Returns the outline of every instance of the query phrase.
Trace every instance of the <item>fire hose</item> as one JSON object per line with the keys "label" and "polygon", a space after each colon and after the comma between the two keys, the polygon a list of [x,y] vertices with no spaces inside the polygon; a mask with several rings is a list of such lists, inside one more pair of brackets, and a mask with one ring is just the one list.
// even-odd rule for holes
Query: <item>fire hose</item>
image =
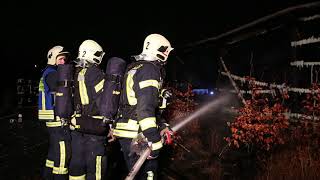
{"label": "fire hose", "polygon": [[[125,179],[126,180],[133,180],[136,175],[145,161],[149,156],[151,152],[152,151],[150,146],[145,144],[147,144],[147,143],[144,136],[140,134],[136,141],[138,145],[139,142],[143,142],[139,144],[144,144],[145,146],[144,150],[140,154],[140,156],[136,163],[134,165]],[[173,137],[174,137],[175,132],[171,131],[165,131],[163,135],[162,134],[163,144],[168,145],[177,145],[181,148],[185,150],[186,152],[190,153],[191,151],[181,144],[176,141]]]}

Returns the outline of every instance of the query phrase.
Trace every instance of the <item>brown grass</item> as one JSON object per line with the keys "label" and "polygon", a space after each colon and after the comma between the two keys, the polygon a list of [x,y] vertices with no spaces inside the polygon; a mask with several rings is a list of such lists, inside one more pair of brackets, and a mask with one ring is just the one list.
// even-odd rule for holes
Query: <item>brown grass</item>
{"label": "brown grass", "polygon": [[310,145],[304,146],[306,145],[300,145],[290,149],[283,150],[282,152],[272,154],[268,160],[264,171],[259,174],[256,179],[259,180],[288,179],[293,180],[315,180],[320,178],[320,151],[313,149]]}

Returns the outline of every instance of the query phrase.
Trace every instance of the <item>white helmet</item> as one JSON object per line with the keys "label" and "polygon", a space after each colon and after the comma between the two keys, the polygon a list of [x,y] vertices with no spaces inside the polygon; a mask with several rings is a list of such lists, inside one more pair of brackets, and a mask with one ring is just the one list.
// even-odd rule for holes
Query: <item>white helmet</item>
{"label": "white helmet", "polygon": [[159,34],[151,34],[147,36],[144,41],[143,49],[142,53],[138,56],[137,57],[136,56],[137,60],[142,60],[155,61],[166,62],[167,59],[169,54],[173,49],[171,46],[170,42],[163,36]]}
{"label": "white helmet", "polygon": [[65,51],[64,52],[64,47],[60,46],[55,46],[49,50],[47,56],[47,60],[48,58],[47,64],[54,65],[56,65],[56,61],[58,56],[64,54],[69,54],[69,52]]}
{"label": "white helmet", "polygon": [[102,60],[105,53],[100,45],[96,42],[92,40],[87,40],[83,41],[79,48],[78,57],[76,58],[85,64],[100,64]]}

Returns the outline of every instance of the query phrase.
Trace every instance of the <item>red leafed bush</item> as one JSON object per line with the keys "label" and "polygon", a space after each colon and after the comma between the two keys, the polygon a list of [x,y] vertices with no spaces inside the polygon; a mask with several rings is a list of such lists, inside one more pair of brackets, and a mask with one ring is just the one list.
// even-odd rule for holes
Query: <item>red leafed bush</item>
{"label": "red leafed bush", "polygon": [[171,121],[178,121],[183,117],[192,112],[195,110],[196,104],[193,99],[194,95],[192,91],[192,86],[190,85],[188,85],[188,89],[184,92],[178,90],[178,89],[171,87],[166,88],[168,89],[173,93],[173,97],[174,97],[172,101],[168,106],[164,115],[166,118],[167,119]]}
{"label": "red leafed bush", "polygon": [[289,123],[287,119],[284,114],[287,111],[285,107],[278,102],[270,102],[268,98],[262,97],[264,96],[256,92],[262,88],[252,87],[252,99],[246,101],[246,105],[238,110],[239,115],[234,119],[236,120],[229,125],[232,134],[231,137],[225,138],[227,142],[234,146],[238,148],[242,145],[254,145],[257,149],[266,150],[270,150],[274,145],[281,144],[285,142],[284,130],[288,129]]}
{"label": "red leafed bush", "polygon": [[[319,125],[319,120],[315,120],[320,117],[320,85],[318,84],[313,84],[310,90],[314,92],[310,94],[306,94],[305,98],[302,102],[302,109],[303,113],[307,116],[305,117],[302,117],[301,121],[299,121],[295,123],[295,127],[293,132],[293,136],[298,140],[299,140],[303,143],[308,143],[309,141],[313,141],[314,138],[319,138],[319,134],[320,130]],[[303,140],[301,139],[305,139],[306,140],[301,141]],[[310,117],[308,118],[307,118],[308,115]],[[315,119],[311,119],[314,117]]]}

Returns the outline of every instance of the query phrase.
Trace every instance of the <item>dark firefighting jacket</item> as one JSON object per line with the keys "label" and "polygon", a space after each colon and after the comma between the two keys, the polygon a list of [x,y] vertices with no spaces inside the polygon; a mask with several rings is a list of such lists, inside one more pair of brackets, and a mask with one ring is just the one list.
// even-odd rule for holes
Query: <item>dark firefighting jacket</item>
{"label": "dark firefighting jacket", "polygon": [[113,134],[118,137],[123,138],[136,138],[139,132],[142,132],[149,142],[152,142],[152,150],[159,150],[162,146],[161,138],[159,132],[156,117],[156,111],[159,105],[159,90],[161,87],[162,82],[161,71],[161,66],[157,65],[152,62],[144,61],[138,61],[129,65],[125,74],[123,83],[124,87],[122,91],[120,102],[120,117],[117,122]]}
{"label": "dark firefighting jacket", "polygon": [[74,79],[75,79],[74,86],[74,98],[75,114],[73,118],[76,118],[76,123],[75,127],[77,131],[89,134],[100,135],[106,135],[108,127],[103,121],[104,117],[101,115],[99,107],[105,79],[105,75],[101,69],[94,65],[87,68],[77,68]]}

